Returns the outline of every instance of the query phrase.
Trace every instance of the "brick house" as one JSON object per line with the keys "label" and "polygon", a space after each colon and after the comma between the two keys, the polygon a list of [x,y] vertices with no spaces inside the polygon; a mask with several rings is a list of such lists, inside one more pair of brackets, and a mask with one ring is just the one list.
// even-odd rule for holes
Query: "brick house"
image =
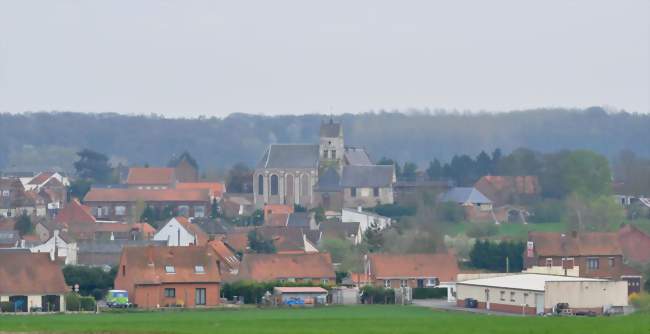
{"label": "brick house", "polygon": [[187,152],[183,152],[180,156],[176,157],[172,157],[168,165],[168,167],[174,168],[176,177],[179,182],[197,182],[199,177],[198,169],[198,165],[195,159]]}
{"label": "brick house", "polygon": [[456,281],[459,269],[456,257],[450,254],[396,254],[375,253],[367,255],[364,266],[366,274],[372,285],[389,288],[409,287],[416,288],[437,287],[443,284]]}
{"label": "brick house", "polygon": [[480,178],[474,185],[474,187],[492,201],[494,206],[499,207],[508,204],[514,204],[520,202],[520,200],[531,198],[539,194],[541,190],[537,176],[500,176],[488,175]]}
{"label": "brick house", "polygon": [[280,281],[281,282],[309,282],[315,284],[335,285],[336,280],[336,276],[329,253],[304,253],[302,254],[245,254],[240,265],[238,279],[245,280],[252,280],[260,282]]}
{"label": "brick house", "polygon": [[155,210],[164,210],[171,209],[174,215],[189,217],[203,217],[209,214],[209,210],[211,204],[208,190],[203,190],[191,189],[187,190],[177,189],[161,189],[155,190],[151,189],[97,188],[92,188],[86,195],[83,202],[90,207],[95,217],[102,219],[111,219],[115,220],[126,219],[130,217],[135,206],[138,201],[142,201],[148,206]]}
{"label": "brick house", "polygon": [[572,268],[577,265],[581,277],[612,279],[619,279],[630,274],[630,268],[623,262],[623,251],[616,232],[585,232],[565,234],[550,232],[528,232],[528,247],[524,252],[524,263],[527,268],[534,266],[561,266],[565,268]]}
{"label": "brick house", "polygon": [[161,247],[148,246],[144,247],[125,247],[122,252],[115,281],[115,288],[129,291],[130,302],[137,304],[141,308],[153,308],[169,306],[198,307],[207,307],[220,305],[220,293],[221,275],[219,271],[219,263],[212,248],[196,246],[186,247]]}

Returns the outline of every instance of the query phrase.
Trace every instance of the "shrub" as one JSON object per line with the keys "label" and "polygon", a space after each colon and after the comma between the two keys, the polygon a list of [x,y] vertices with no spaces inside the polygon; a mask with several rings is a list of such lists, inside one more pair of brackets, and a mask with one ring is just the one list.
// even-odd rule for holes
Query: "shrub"
{"label": "shrub", "polygon": [[385,204],[381,205],[378,205],[371,210],[375,212],[380,215],[392,218],[399,218],[405,216],[413,216],[416,212],[416,208],[412,206],[405,206],[397,204]]}
{"label": "shrub", "polygon": [[447,297],[447,288],[414,288],[412,291],[413,295],[413,299],[434,299],[432,298],[438,299]]}
{"label": "shrub", "polygon": [[76,293],[69,293],[65,295],[65,302],[66,310],[69,311],[79,311],[80,309],[80,296]]}
{"label": "shrub", "polygon": [[274,287],[287,286],[319,286],[328,289],[331,287],[324,285],[315,285],[310,282],[258,282],[246,280],[242,280],[231,283],[227,283],[222,286],[221,291],[222,296],[232,300],[234,296],[243,297],[245,304],[256,304],[261,302],[262,298],[267,291],[272,293]]}
{"label": "shrub", "polygon": [[96,309],[96,303],[94,298],[89,296],[87,297],[80,297],[79,299],[80,305],[80,309],[83,311],[95,311]]}
{"label": "shrub", "polygon": [[646,293],[636,294],[636,293],[629,296],[629,303],[635,307],[637,311],[642,312],[650,312],[650,294]]}
{"label": "shrub", "polygon": [[361,299],[364,304],[395,304],[395,292],[393,289],[380,287],[370,286],[365,286],[361,288],[362,294],[362,299]]}
{"label": "shrub", "polygon": [[481,223],[477,224],[472,224],[466,231],[466,236],[473,238],[483,238],[496,235],[498,232],[498,227],[491,223]]}
{"label": "shrub", "polygon": [[3,312],[14,312],[14,304],[8,301],[4,301],[6,302],[0,302],[0,311]]}
{"label": "shrub", "polygon": [[551,199],[547,199],[536,202],[532,207],[531,212],[532,213],[529,219],[531,222],[536,223],[559,222],[565,214],[566,210],[564,202],[560,200]]}
{"label": "shrub", "polygon": [[437,204],[436,208],[436,212],[438,219],[442,221],[447,222],[457,223],[465,220],[465,209],[461,206],[451,202],[443,202]]}

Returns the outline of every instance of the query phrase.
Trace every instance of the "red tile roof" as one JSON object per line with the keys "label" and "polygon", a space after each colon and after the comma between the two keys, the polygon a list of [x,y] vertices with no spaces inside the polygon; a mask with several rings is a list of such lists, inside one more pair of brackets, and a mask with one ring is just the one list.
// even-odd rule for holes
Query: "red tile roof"
{"label": "red tile roof", "polygon": [[537,256],[576,256],[617,255],[624,255],[619,242],[617,233],[603,232],[581,232],[574,235],[570,233],[564,236],[560,233],[550,232],[529,232],[528,236],[528,240],[533,242],[534,251]]}
{"label": "red tile roof", "polygon": [[[209,247],[197,246],[175,247],[160,246],[130,247],[128,246],[123,248],[120,264],[126,266],[125,270],[127,275],[135,278],[133,282],[137,285],[148,284],[177,283],[211,283],[220,282],[221,278],[216,266],[215,255],[214,251]],[[197,273],[194,268],[198,265],[204,267],[204,273]],[[165,266],[173,266],[175,273],[169,273],[165,271]]]}
{"label": "red tile roof", "polygon": [[63,294],[67,292],[68,288],[65,282],[63,274],[59,266],[56,262],[51,261],[48,253],[14,252],[0,251],[0,295],[30,295],[53,294]]}
{"label": "red tile roof", "polygon": [[130,185],[172,185],[175,181],[175,168],[153,167],[148,168],[138,167],[131,167],[127,177],[126,183]]}
{"label": "red tile roof", "polygon": [[435,277],[444,282],[455,281],[459,270],[456,257],[449,254],[395,254],[376,253],[367,255],[370,263],[370,275],[376,278],[428,278]]}
{"label": "red tile roof", "polygon": [[82,204],[75,198],[65,205],[57,214],[55,221],[56,223],[61,225],[66,224],[66,225],[73,224],[94,224],[96,221],[95,217],[93,216],[89,207]]}
{"label": "red tile roof", "polygon": [[97,188],[93,188],[85,195],[84,202],[136,202],[138,199],[146,202],[209,202],[209,196],[207,190],[190,190],[168,189],[149,190],[137,189],[125,189],[121,188],[115,189]]}
{"label": "red tile roof", "polygon": [[650,236],[632,225],[627,224],[618,231],[618,239],[623,251],[625,259],[636,263],[643,264],[650,263]]}
{"label": "red tile roof", "polygon": [[216,197],[221,198],[225,192],[225,186],[223,183],[213,182],[187,182],[183,183],[177,183],[175,186],[176,189],[191,189],[204,190],[208,190],[211,197]]}
{"label": "red tile roof", "polygon": [[48,179],[54,175],[54,172],[41,172],[33,178],[32,178],[28,184],[33,185],[40,185],[47,181]]}
{"label": "red tile roof", "polygon": [[249,279],[257,281],[272,281],[290,278],[301,279],[319,279],[326,278],[332,280],[336,279],[330,255],[327,253],[306,253],[304,254],[245,254],[240,266],[239,277],[242,279]]}

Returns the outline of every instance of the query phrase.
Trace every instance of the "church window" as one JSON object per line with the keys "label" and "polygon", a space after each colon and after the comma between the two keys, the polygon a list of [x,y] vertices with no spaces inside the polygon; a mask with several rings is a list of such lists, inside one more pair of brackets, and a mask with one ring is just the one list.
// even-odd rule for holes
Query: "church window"
{"label": "church window", "polygon": [[272,175],[271,178],[271,186],[270,184],[271,191],[271,195],[277,195],[279,191],[278,188],[278,176],[276,175]]}
{"label": "church window", "polygon": [[258,178],[258,193],[259,195],[263,195],[264,193],[264,180],[263,175],[259,175]]}

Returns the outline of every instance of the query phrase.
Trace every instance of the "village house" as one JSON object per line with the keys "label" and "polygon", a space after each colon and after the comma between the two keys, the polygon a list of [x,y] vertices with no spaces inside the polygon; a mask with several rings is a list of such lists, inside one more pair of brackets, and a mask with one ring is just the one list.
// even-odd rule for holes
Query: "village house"
{"label": "village house", "polygon": [[125,290],[129,292],[130,301],[142,308],[153,308],[173,306],[192,307],[207,307],[219,305],[221,277],[219,265],[220,261],[211,247],[202,246],[182,247],[148,247],[125,247],[122,252],[115,281],[115,289]]}
{"label": "village house", "polygon": [[336,277],[329,253],[306,253],[304,254],[245,254],[240,266],[238,279],[245,280],[252,280],[260,282],[272,282],[270,281],[305,283],[332,285],[336,284]]}
{"label": "village house", "polygon": [[16,178],[0,178],[0,217],[16,217],[25,214],[31,216],[43,217],[47,214],[45,200],[35,192],[26,190],[20,180]]}
{"label": "village house", "polygon": [[33,253],[46,253],[51,254],[54,258],[59,259],[66,265],[77,265],[77,243],[65,234],[63,234],[58,230],[54,230],[51,238],[40,244],[30,247],[30,251]]}
{"label": "village house", "polygon": [[458,306],[465,306],[468,300],[476,300],[478,308],[502,312],[531,315],[551,313],[559,303],[567,303],[569,308],[573,313],[582,312],[592,312],[596,314],[602,314],[612,308],[619,308],[627,306],[627,282],[591,278],[551,275],[533,274],[504,274],[490,277],[466,280],[456,283],[456,301]]}
{"label": "village house", "polygon": [[342,223],[358,223],[362,233],[364,233],[369,227],[375,226],[379,229],[382,230],[388,227],[392,224],[391,218],[379,215],[373,212],[364,211],[360,208],[355,209],[343,209],[341,212],[341,219]]}
{"label": "village house", "polygon": [[84,198],[84,203],[90,207],[94,216],[100,219],[120,220],[132,218],[133,212],[138,202],[150,207],[154,210],[171,210],[175,215],[189,217],[204,217],[209,214],[211,202],[208,190],[202,190],[192,189],[188,190],[176,189],[134,189],[112,188],[91,188]]}
{"label": "village house", "polygon": [[225,184],[217,182],[180,182],[175,185],[175,189],[184,190],[207,190],[212,204],[212,201],[220,202],[224,195],[226,191]]}
{"label": "village house", "polygon": [[174,168],[156,167],[131,167],[129,169],[126,184],[129,188],[155,190],[173,188],[177,181]]}
{"label": "village house", "polygon": [[100,267],[108,271],[112,267],[117,266],[120,260],[123,248],[129,247],[166,246],[166,243],[162,241],[146,240],[117,239],[115,240],[82,240],[77,242],[77,265]]}
{"label": "village house", "polygon": [[223,241],[219,239],[215,239],[208,242],[209,247],[211,247],[220,262],[217,263],[218,268],[222,268],[220,270],[223,282],[231,282],[236,280],[239,270],[240,265],[240,261],[232,249],[227,246]]}
{"label": "village house", "polygon": [[198,225],[191,223],[186,217],[179,216],[170,219],[164,226],[159,229],[153,237],[153,240],[166,242],[168,246],[181,246],[204,245],[208,242],[209,237]]}
{"label": "village house", "polygon": [[533,198],[541,193],[541,188],[537,176],[501,176],[487,175],[482,177],[474,184],[474,188],[487,197],[492,202],[495,207],[500,207],[509,204],[515,204],[527,199]]}
{"label": "village house", "polygon": [[0,250],[0,302],[10,302],[15,312],[26,312],[39,311],[56,312],[65,310],[65,300],[64,296],[69,290],[65,282],[63,274],[54,256],[46,253],[32,253],[28,250]]}
{"label": "village house", "polygon": [[186,151],[177,157],[172,157],[168,165],[168,167],[174,168],[175,176],[178,182],[197,182],[199,177],[199,169],[198,164],[194,158]]}
{"label": "village house", "polygon": [[618,238],[625,260],[637,264],[646,264],[650,263],[650,236],[636,227],[630,224],[626,224],[620,228],[618,232]]}
{"label": "village house", "polygon": [[453,285],[459,272],[459,269],[456,257],[450,254],[398,254],[372,253],[367,255],[364,266],[365,273],[374,286],[389,288],[411,287],[409,288],[423,288],[444,287],[448,289],[448,297],[454,296]]}
{"label": "village house", "polygon": [[497,218],[494,214],[492,201],[475,188],[471,187],[455,187],[440,195],[439,200],[441,202],[455,203],[464,209],[466,219],[473,222],[498,222]]}
{"label": "village house", "polygon": [[394,202],[392,186],[395,181],[394,166],[381,166],[373,164],[365,149],[345,146],[342,125],[331,120],[320,125],[320,144],[272,144],[266,149],[255,170],[253,184],[255,207],[262,208],[267,204],[300,205],[307,208],[321,206],[329,210],[339,210],[343,207],[355,207],[359,206],[370,207],[380,204],[390,204]]}
{"label": "village house", "polygon": [[618,280],[622,279],[628,282],[630,293],[639,289],[641,280],[641,274],[624,263],[623,251],[620,243],[618,234],[614,232],[574,232],[567,234],[548,232],[529,232],[527,248],[524,252],[524,265],[528,268],[535,266],[560,266],[567,269],[578,268],[580,277],[598,278]]}

